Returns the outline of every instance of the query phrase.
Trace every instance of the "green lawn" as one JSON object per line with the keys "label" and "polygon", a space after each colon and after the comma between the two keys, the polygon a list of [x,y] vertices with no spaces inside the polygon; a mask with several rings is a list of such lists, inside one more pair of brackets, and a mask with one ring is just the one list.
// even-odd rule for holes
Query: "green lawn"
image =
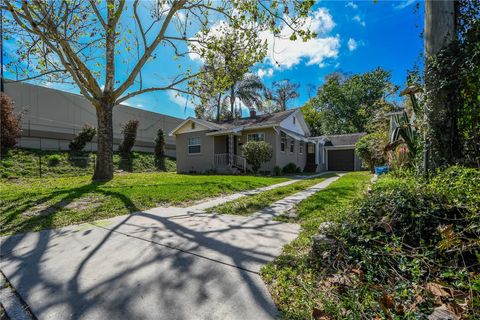
{"label": "green lawn", "polygon": [[264,208],[279,200],[303,190],[321,182],[327,178],[337,175],[333,173],[327,173],[317,178],[303,180],[289,185],[262,192],[255,195],[245,197],[216,206],[207,210],[209,212],[213,212],[223,214],[244,215],[248,215]]}
{"label": "green lawn", "polygon": [[331,184],[326,188],[301,202],[297,207],[298,211],[298,216],[294,222],[301,223],[302,229],[298,238],[284,247],[280,256],[262,269],[262,276],[267,284],[277,306],[281,312],[284,319],[310,319],[314,307],[318,307],[315,303],[321,300],[315,287],[315,272],[309,263],[309,257],[311,245],[311,238],[317,231],[320,224],[327,221],[335,221],[340,222],[344,219],[347,212],[346,208],[352,205],[354,201],[362,196],[371,178],[371,174],[364,172],[353,172],[347,174]]}
{"label": "green lawn", "polygon": [[211,175],[181,175],[173,173],[131,173],[129,174],[117,174],[112,181],[104,183],[93,183],[90,176],[59,178],[4,180],[0,182],[0,234],[9,234],[53,228],[111,217],[163,205],[184,205],[200,199],[261,187],[289,180],[285,178],[267,177]]}

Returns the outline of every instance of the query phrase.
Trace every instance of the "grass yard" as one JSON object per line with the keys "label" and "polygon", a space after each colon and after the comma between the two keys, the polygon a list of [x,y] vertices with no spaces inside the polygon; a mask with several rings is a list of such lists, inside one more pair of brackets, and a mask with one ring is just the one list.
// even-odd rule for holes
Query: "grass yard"
{"label": "grass yard", "polygon": [[277,306],[285,319],[310,319],[315,302],[318,298],[315,286],[315,272],[309,264],[309,256],[311,245],[311,238],[317,231],[320,224],[327,221],[343,221],[347,212],[346,209],[362,196],[371,178],[370,174],[366,172],[351,172],[331,184],[326,188],[298,204],[297,209],[298,216],[294,222],[301,223],[302,230],[298,238],[284,247],[280,256],[262,269],[262,276],[267,284]]}
{"label": "grass yard", "polygon": [[162,205],[184,205],[200,199],[252,189],[286,181],[286,178],[241,176],[207,175],[181,175],[173,173],[132,173],[128,174],[117,174],[113,180],[105,183],[93,183],[90,176],[61,178],[28,179],[4,180],[0,182],[0,235],[10,234],[54,228],[121,215]]}
{"label": "grass yard", "polygon": [[308,188],[323,181],[327,178],[335,176],[337,175],[333,173],[326,173],[320,177],[304,180],[285,186],[276,188],[272,190],[268,190],[251,196],[248,196],[216,206],[207,210],[209,212],[213,212],[223,214],[243,215],[243,216],[251,214],[264,208],[279,200]]}

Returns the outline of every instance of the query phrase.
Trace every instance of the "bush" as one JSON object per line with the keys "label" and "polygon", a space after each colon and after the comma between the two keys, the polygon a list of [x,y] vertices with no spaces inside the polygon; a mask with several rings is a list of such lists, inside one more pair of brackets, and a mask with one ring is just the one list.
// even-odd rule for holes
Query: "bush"
{"label": "bush", "polygon": [[279,176],[280,175],[282,171],[280,167],[279,166],[275,166],[273,170],[273,172],[275,176]]}
{"label": "bush", "polygon": [[297,168],[296,164],[292,163],[289,163],[283,167],[282,170],[282,174],[292,174],[296,173],[297,169]]}
{"label": "bush", "polygon": [[355,149],[356,149],[356,152],[363,161],[366,168],[373,172],[375,166],[382,165],[386,163],[385,152],[384,150],[387,143],[386,136],[382,133],[372,133],[364,136],[357,141]]}
{"label": "bush", "polygon": [[[425,318],[433,312],[434,306],[442,305],[458,318],[473,318],[480,313],[480,302],[477,297],[480,293],[479,281],[480,219],[478,212],[480,205],[480,170],[455,166],[440,172],[429,182],[415,176],[406,174],[400,179],[389,174],[379,180],[370,193],[348,215],[348,221],[330,231],[338,242],[337,246],[321,249],[311,259],[325,282],[336,281],[343,282],[329,292],[324,305],[328,305],[332,314],[340,315],[345,310],[349,310],[351,318],[360,315],[367,318],[383,317],[388,318]],[[326,256],[335,257],[330,261]]]}
{"label": "bush", "polygon": [[126,157],[130,155],[132,149],[135,143],[139,121],[137,120],[129,120],[124,124],[122,128],[122,132],[124,136],[123,140],[119,146],[118,150],[121,154],[121,155]]}
{"label": "bush", "polygon": [[4,93],[0,92],[0,101],[1,107],[0,111],[1,115],[1,127],[0,131],[1,141],[1,150],[3,151],[16,145],[17,140],[21,135],[21,122],[22,114],[15,115],[14,110],[14,104],[11,98]]}
{"label": "bush", "polygon": [[61,159],[61,157],[59,155],[55,154],[51,155],[50,154],[47,158],[48,166],[52,167],[56,166],[60,163]]}
{"label": "bush", "polygon": [[271,145],[264,141],[249,141],[244,144],[242,150],[245,157],[248,163],[251,164],[253,173],[256,173],[263,163],[267,162],[271,159],[273,155],[273,151]]}
{"label": "bush", "polygon": [[155,155],[156,159],[159,169],[164,170],[165,170],[165,140],[163,131],[160,127],[157,132],[157,136],[155,140]]}
{"label": "bush", "polygon": [[91,142],[94,137],[96,134],[96,129],[88,124],[85,124],[82,129],[74,138],[69,144],[69,150],[77,153],[82,151],[88,142]]}

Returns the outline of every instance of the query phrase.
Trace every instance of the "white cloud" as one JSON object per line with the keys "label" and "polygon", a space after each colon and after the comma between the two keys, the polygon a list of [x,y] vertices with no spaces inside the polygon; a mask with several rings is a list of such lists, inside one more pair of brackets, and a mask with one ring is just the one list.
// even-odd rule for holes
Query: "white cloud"
{"label": "white cloud", "polygon": [[358,45],[358,44],[356,40],[352,38],[349,38],[348,43],[348,47],[349,51],[353,51],[357,49]]}
{"label": "white cloud", "polygon": [[188,108],[192,109],[193,107],[191,103],[189,103],[188,99],[184,96],[180,94],[173,90],[169,90],[167,93],[168,96],[170,100],[179,106],[183,108]]}
{"label": "white cloud", "polygon": [[[300,39],[293,41],[289,39],[292,32],[288,26],[284,25],[281,30],[279,37],[276,37],[269,32],[264,32],[259,36],[263,40],[267,40],[268,44],[268,53],[267,62],[278,68],[282,67],[287,69],[300,63],[302,59],[306,59],[306,65],[317,65],[321,66],[324,60],[330,58],[337,58],[340,45],[340,35],[324,37],[318,37],[305,42]],[[319,8],[311,15],[305,19],[303,26],[306,27],[320,35],[324,35],[330,32],[334,28],[335,23],[327,8]]]}
{"label": "white cloud", "polygon": [[354,21],[358,22],[361,26],[365,27],[366,25],[365,21],[358,15],[355,15],[353,18]]}
{"label": "white cloud", "polygon": [[355,10],[355,9],[359,8],[357,7],[359,6],[352,1],[348,2],[346,5],[346,7],[349,7]]}
{"label": "white cloud", "polygon": [[417,0],[405,0],[407,1],[402,1],[400,4],[396,5],[393,6],[395,10],[396,9],[403,9],[413,4]]}
{"label": "white cloud", "polygon": [[273,74],[273,68],[269,68],[265,69],[260,68],[257,72],[258,77],[262,78],[265,77],[271,77]]}

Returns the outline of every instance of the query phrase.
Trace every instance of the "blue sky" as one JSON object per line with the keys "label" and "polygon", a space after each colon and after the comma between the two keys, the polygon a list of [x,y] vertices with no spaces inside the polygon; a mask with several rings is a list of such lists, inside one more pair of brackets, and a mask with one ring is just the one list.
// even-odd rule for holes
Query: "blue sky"
{"label": "blue sky", "polygon": [[[367,1],[320,1],[314,6],[311,21],[319,36],[307,43],[285,41],[277,42],[275,48],[270,48],[269,55],[265,61],[254,66],[251,71],[260,75],[268,87],[275,80],[289,79],[301,85],[299,98],[291,102],[289,107],[302,106],[308,99],[309,92],[316,94],[308,88],[321,86],[325,76],[332,72],[359,73],[371,70],[378,66],[391,71],[393,82],[401,86],[405,83],[407,70],[412,68],[415,63],[421,63],[420,55],[423,50],[423,41],[420,36],[423,26],[423,3],[419,2],[420,10],[415,10],[418,1]],[[185,104],[185,97],[178,96],[172,91],[168,92],[162,91],[137,96],[126,102],[132,106],[181,118],[194,115],[192,103]],[[173,76],[177,71],[179,63],[185,66],[199,67],[202,61],[186,59],[179,61],[172,59],[172,53],[160,48],[158,55],[164,57],[148,64],[145,69],[144,79],[154,85],[160,79]],[[47,85],[72,92],[79,92],[75,87],[53,84]],[[121,72],[126,70],[121,65],[116,67]],[[268,39],[270,35],[264,35]],[[5,44],[8,50],[9,44]]]}

